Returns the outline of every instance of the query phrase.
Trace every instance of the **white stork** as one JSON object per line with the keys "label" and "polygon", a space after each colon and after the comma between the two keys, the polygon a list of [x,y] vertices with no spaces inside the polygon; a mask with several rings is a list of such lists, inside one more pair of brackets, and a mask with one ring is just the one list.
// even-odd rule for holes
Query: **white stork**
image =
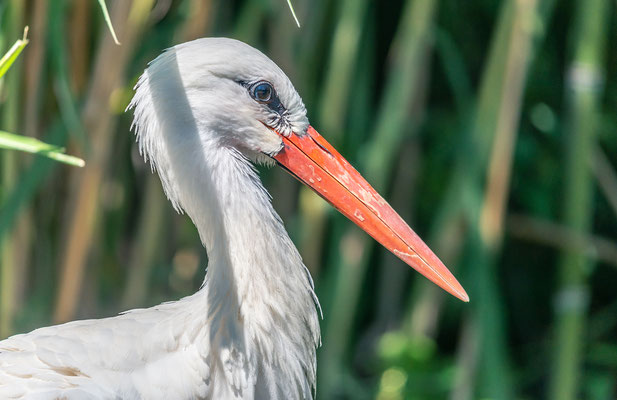
{"label": "white stork", "polygon": [[303,102],[285,74],[266,55],[239,41],[223,38],[206,38],[174,46],[155,59],[140,77],[130,108],[134,109],[134,128],[141,152],[159,174],[165,192],[176,210],[187,213],[197,227],[209,258],[208,272],[200,291],[188,297],[146,309],[132,310],[107,319],[77,321],[36,330],[0,341],[0,399],[312,399],[316,382],[316,348],[320,342],[318,307],[312,280],[251,163],[278,164],[312,189],[405,262],[456,297],[469,301],[464,289],[425,244],[353,168],[309,124]]}

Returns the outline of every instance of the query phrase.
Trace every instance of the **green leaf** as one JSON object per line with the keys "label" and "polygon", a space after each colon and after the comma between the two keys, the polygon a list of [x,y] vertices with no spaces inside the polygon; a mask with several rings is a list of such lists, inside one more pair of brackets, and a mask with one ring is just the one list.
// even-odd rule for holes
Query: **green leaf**
{"label": "green leaf", "polygon": [[61,147],[42,142],[34,138],[18,135],[3,131],[0,131],[0,148],[14,150],[18,150],[26,152],[45,156],[60,162],[79,167],[83,167],[85,163],[83,159],[65,154],[64,153],[65,149]]}
{"label": "green leaf", "polygon": [[103,13],[104,18],[107,25],[110,31],[115,43],[120,46],[120,43],[117,38],[115,31],[112,24],[110,16],[108,12],[108,10],[104,0],[98,0],[98,2]]}
{"label": "green leaf", "polygon": [[5,74],[12,65],[22,51],[29,42],[27,38],[28,30],[27,25],[24,30],[23,38],[16,41],[6,54],[0,59],[0,79]]}

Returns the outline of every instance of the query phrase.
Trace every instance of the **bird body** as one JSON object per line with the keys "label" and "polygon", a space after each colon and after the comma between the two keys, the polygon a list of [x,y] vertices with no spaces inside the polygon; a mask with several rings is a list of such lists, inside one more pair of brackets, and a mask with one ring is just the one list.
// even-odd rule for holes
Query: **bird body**
{"label": "bird body", "polygon": [[112,318],[78,321],[36,330],[0,342],[0,398],[71,399],[313,399],[316,375],[316,349],[320,342],[318,304],[310,276],[251,163],[278,163],[309,185],[367,231],[405,261],[462,299],[467,295],[424,244],[418,251],[415,234],[406,226],[393,228],[391,209],[309,125],[303,102],[284,73],[261,52],[243,43],[225,38],[206,38],[175,46],[154,60],[140,78],[130,108],[134,109],[134,128],[142,154],[160,176],[165,193],[178,211],[186,213],[196,226],[208,254],[208,271],[200,291],[186,298],[146,309],[132,310]]}

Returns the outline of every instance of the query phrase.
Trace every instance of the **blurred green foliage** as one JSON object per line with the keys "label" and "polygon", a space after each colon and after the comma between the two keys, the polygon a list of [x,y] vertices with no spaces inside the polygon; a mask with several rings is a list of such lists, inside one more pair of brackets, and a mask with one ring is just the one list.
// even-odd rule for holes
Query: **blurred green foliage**
{"label": "blurred green foliage", "polygon": [[472,300],[462,305],[421,278],[282,171],[261,169],[263,180],[314,278],[324,311],[323,346],[319,352],[318,399],[466,399],[493,398],[612,399],[617,397],[617,173],[617,28],[614,2],[607,0],[566,1],[546,0],[293,0],[301,26],[298,30],[285,0],[118,0],[105,2],[121,46],[116,46],[97,2],[82,0],[5,0],[0,2],[0,54],[6,52],[26,24],[30,26],[30,44],[0,83],[0,130],[21,133],[69,150],[87,161],[84,170],[72,169],[35,156],[0,151],[0,338],[69,319],[109,316],[131,307],[149,306],[193,293],[203,281],[207,257],[188,218],[175,214],[163,196],[160,184],[139,156],[129,127],[132,116],[124,112],[137,78],[149,61],[170,45],[204,36],[228,36],[243,40],[267,53],[291,78],[306,104],[311,123],[374,184],[462,281]]}

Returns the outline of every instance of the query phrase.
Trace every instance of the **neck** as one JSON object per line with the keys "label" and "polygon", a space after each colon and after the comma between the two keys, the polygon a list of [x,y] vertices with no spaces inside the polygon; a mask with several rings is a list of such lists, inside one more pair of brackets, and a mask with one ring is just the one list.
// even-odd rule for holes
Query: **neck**
{"label": "neck", "polygon": [[[252,370],[259,370],[268,376],[287,376],[289,382],[295,382],[308,399],[315,377],[315,350],[319,340],[319,326],[314,293],[311,278],[285,229],[255,171],[246,158],[234,149],[225,147],[211,147],[203,143],[185,148],[201,154],[189,154],[182,150],[183,159],[174,160],[174,154],[170,151],[172,171],[178,185],[179,202],[198,228],[201,239],[208,252],[209,263],[204,286],[195,297],[204,300],[201,304],[206,304],[207,326],[211,349],[229,349],[225,354],[241,354],[239,362],[253,364]],[[221,361],[226,364],[225,355],[220,353]],[[176,179],[179,177],[195,177],[190,179]],[[270,374],[276,368],[276,374]]]}
{"label": "neck", "polygon": [[[196,225],[209,257],[209,263],[205,281],[201,290],[178,305],[190,313],[198,331],[199,343],[206,353],[211,368],[224,370],[226,382],[242,382],[247,376],[229,377],[227,365],[241,365],[245,368],[233,368],[239,373],[247,370],[252,380],[268,380],[267,386],[280,388],[283,381],[304,394],[299,397],[310,398],[310,391],[315,381],[315,352],[319,339],[319,326],[312,283],[298,253],[271,205],[269,197],[248,161],[234,149],[223,145],[214,138],[221,137],[199,122],[208,118],[198,118],[202,108],[190,104],[176,64],[159,62],[152,65],[141,78],[131,106],[135,108],[135,128],[141,150],[157,169],[166,193],[176,209],[184,209]],[[157,68],[164,68],[165,79],[156,79]]]}
{"label": "neck", "polygon": [[294,311],[302,315],[315,313],[312,283],[297,250],[290,239],[281,220],[272,207],[269,196],[262,185],[254,169],[244,157],[234,149],[220,147],[208,154],[206,169],[201,175],[201,181],[192,183],[186,189],[189,199],[182,202],[187,212],[196,225],[209,256],[209,264],[205,287],[212,301],[221,303],[224,299],[233,300],[247,318],[259,308],[304,307]]}

